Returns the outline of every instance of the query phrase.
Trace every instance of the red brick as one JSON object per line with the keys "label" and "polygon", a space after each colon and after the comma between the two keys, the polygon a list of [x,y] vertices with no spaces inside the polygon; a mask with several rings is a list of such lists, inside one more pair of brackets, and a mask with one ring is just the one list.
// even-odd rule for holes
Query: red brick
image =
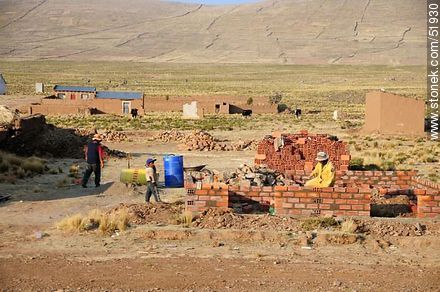
{"label": "red brick", "polygon": [[291,203],[283,203],[282,206],[282,208],[287,208],[288,209],[293,208],[293,204]]}
{"label": "red brick", "polygon": [[414,189],[413,192],[415,195],[424,195],[426,194],[426,190],[420,189]]}
{"label": "red brick", "polygon": [[334,188],[332,187],[325,187],[321,189],[323,192],[334,192]]}
{"label": "red brick", "polygon": [[321,193],[321,198],[332,198],[332,193]]}
{"label": "red brick", "polygon": [[300,198],[300,202],[303,203],[312,203],[314,201],[313,198]]}
{"label": "red brick", "polygon": [[294,207],[298,209],[301,209],[306,207],[306,205],[304,204],[300,204],[296,203],[298,204],[294,204]]}
{"label": "red brick", "polygon": [[420,201],[424,202],[433,200],[432,199],[432,197],[430,196],[424,195],[426,196],[418,196],[417,198],[418,202]]}
{"label": "red brick", "polygon": [[303,192],[294,192],[295,197],[303,198],[307,197],[307,194]]}
{"label": "red brick", "polygon": [[309,209],[302,209],[301,212],[302,215],[311,215],[313,214],[313,210]]}
{"label": "red brick", "polygon": [[276,191],[287,191],[288,189],[288,187],[286,186],[275,186],[274,189]]}
{"label": "red brick", "polygon": [[329,199],[325,198],[321,201],[325,204],[333,204],[334,203],[334,199]]}
{"label": "red brick", "polygon": [[287,202],[292,203],[299,203],[300,199],[298,198],[289,198],[291,197],[287,198]]}
{"label": "red brick", "polygon": [[266,154],[256,154],[255,157],[256,160],[265,160],[266,158]]}
{"label": "red brick", "polygon": [[282,195],[282,197],[295,197],[295,193],[293,192],[283,192]]}
{"label": "red brick", "polygon": [[340,170],[346,170],[344,171],[348,170],[349,166],[348,168],[348,165],[341,165],[340,168]]}
{"label": "red brick", "polygon": [[194,204],[195,206],[200,207],[205,207],[206,205],[206,201],[195,201]]}
{"label": "red brick", "polygon": [[423,206],[432,207],[436,207],[438,206],[438,202],[434,201],[426,201],[422,202],[422,204],[419,205],[422,205],[423,204]]}
{"label": "red brick", "polygon": [[282,194],[284,193],[280,192],[275,192],[273,193],[274,197],[282,197]]}
{"label": "red brick", "polygon": [[290,209],[289,211],[288,209],[288,214],[291,215],[301,215],[301,210],[299,209]]}
{"label": "red brick", "polygon": [[226,201],[218,201],[217,203],[216,201],[216,206],[219,207],[228,207],[228,202]]}
{"label": "red brick", "polygon": [[330,210],[331,208],[330,204],[319,204],[319,208],[321,209]]}
{"label": "red brick", "polygon": [[335,202],[337,204],[346,204],[347,202],[347,200],[345,199],[336,199]]}
{"label": "red brick", "polygon": [[422,212],[424,213],[431,212],[431,207],[422,206],[418,206],[418,212]]}
{"label": "red brick", "polygon": [[352,198],[352,194],[346,193],[342,193],[340,196],[340,198],[345,199],[351,199]]}
{"label": "red brick", "polygon": [[364,199],[365,194],[364,196],[364,194],[359,194],[355,193],[357,194],[353,194],[353,198],[356,199]]}
{"label": "red brick", "polygon": [[339,208],[341,210],[351,210],[351,205],[340,205]]}
{"label": "red brick", "polygon": [[440,207],[432,207],[431,210],[432,208],[432,212],[436,213],[440,213]]}
{"label": "red brick", "polygon": [[300,189],[300,186],[288,186],[288,191],[296,191]]}
{"label": "red brick", "polygon": [[272,192],[273,191],[273,187],[268,186],[264,186],[263,188],[262,186],[262,191],[267,192]]}
{"label": "red brick", "polygon": [[349,155],[341,155],[340,157],[340,161],[341,160],[349,161],[351,158],[351,156]]}
{"label": "red brick", "polygon": [[195,195],[200,195],[205,196],[203,195],[208,195],[208,190],[206,189],[202,189],[200,190],[195,190]]}
{"label": "red brick", "polygon": [[202,187],[203,190],[209,190],[213,188],[212,184],[203,184]]}
{"label": "red brick", "polygon": [[359,189],[354,187],[347,187],[346,190],[346,192],[353,193],[358,193],[359,191]]}
{"label": "red brick", "polygon": [[370,216],[370,211],[358,211],[358,216]]}
{"label": "red brick", "polygon": [[251,190],[254,191],[262,191],[262,187],[260,186],[251,186]]}
{"label": "red brick", "polygon": [[345,193],[346,192],[346,188],[336,187],[334,188],[334,192],[342,193],[343,191]]}
{"label": "red brick", "polygon": [[347,211],[346,214],[348,216],[359,216],[359,211]]}
{"label": "red brick", "polygon": [[352,205],[352,210],[364,210],[364,205]]}
{"label": "red brick", "polygon": [[314,209],[318,209],[318,204],[306,204],[306,208]]}
{"label": "red brick", "polygon": [[430,218],[434,218],[440,215],[437,213],[425,213],[425,217]]}
{"label": "red brick", "polygon": [[334,212],[334,215],[339,216],[344,216],[346,215],[346,211],[344,210],[337,210],[332,212]]}
{"label": "red brick", "polygon": [[198,196],[198,200],[201,201],[205,201],[210,200],[210,196]]}
{"label": "red brick", "polygon": [[314,198],[318,198],[320,197],[319,193],[313,192],[309,192],[305,194],[307,194],[307,197]]}
{"label": "red brick", "polygon": [[359,193],[365,193],[363,194],[367,193],[370,193],[371,195],[372,190],[369,188],[360,188],[359,191]]}

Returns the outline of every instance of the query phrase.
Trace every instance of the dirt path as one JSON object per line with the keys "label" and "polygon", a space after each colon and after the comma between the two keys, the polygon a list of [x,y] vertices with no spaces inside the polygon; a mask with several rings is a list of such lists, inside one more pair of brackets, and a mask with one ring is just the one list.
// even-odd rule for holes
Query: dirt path
{"label": "dirt path", "polygon": [[69,260],[59,255],[49,255],[36,258],[23,258],[1,259],[1,267],[0,280],[4,289],[17,290],[37,290],[52,291],[63,288],[67,291],[85,291],[90,290],[111,291],[226,291],[356,291],[438,291],[439,268],[396,267],[389,265],[379,265],[339,264],[331,265],[309,264],[281,261],[277,264],[271,261],[240,260],[234,259],[204,259],[188,257],[184,255],[178,257],[154,259],[128,259],[95,261]]}

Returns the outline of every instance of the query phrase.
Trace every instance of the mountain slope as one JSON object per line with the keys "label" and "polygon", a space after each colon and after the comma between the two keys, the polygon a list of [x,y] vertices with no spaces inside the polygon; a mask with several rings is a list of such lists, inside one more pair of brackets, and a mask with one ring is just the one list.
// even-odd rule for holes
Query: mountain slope
{"label": "mountain slope", "polygon": [[120,60],[166,62],[231,63],[344,64],[424,64],[426,47],[425,9],[426,1],[400,0],[289,0],[268,1],[254,4],[230,6],[210,6],[146,0],[0,0],[0,59],[60,59],[83,60]]}

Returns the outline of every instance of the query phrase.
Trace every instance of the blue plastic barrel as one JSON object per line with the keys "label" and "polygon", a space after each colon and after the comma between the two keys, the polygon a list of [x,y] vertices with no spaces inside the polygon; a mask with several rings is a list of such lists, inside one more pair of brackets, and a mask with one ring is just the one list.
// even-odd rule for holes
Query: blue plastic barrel
{"label": "blue plastic barrel", "polygon": [[163,157],[164,164],[165,187],[175,188],[182,187],[184,186],[184,181],[183,160],[183,156],[179,155],[167,155]]}

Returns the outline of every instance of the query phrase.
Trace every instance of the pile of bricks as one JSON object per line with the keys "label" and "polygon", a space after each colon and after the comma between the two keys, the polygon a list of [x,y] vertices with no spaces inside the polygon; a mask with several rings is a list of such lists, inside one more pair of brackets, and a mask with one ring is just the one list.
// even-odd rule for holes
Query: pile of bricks
{"label": "pile of bricks", "polygon": [[[346,143],[341,141],[336,141],[326,134],[321,134],[311,135],[304,130],[297,134],[282,134],[279,132],[267,137],[259,143],[255,160],[255,165],[265,165],[270,168],[277,170],[283,173],[290,171],[304,170],[306,173],[310,173],[316,163],[315,159],[318,152],[325,151],[329,156],[331,161],[337,170],[348,171],[350,157],[348,147]],[[284,145],[278,149],[275,149],[276,138],[284,140]]]}

